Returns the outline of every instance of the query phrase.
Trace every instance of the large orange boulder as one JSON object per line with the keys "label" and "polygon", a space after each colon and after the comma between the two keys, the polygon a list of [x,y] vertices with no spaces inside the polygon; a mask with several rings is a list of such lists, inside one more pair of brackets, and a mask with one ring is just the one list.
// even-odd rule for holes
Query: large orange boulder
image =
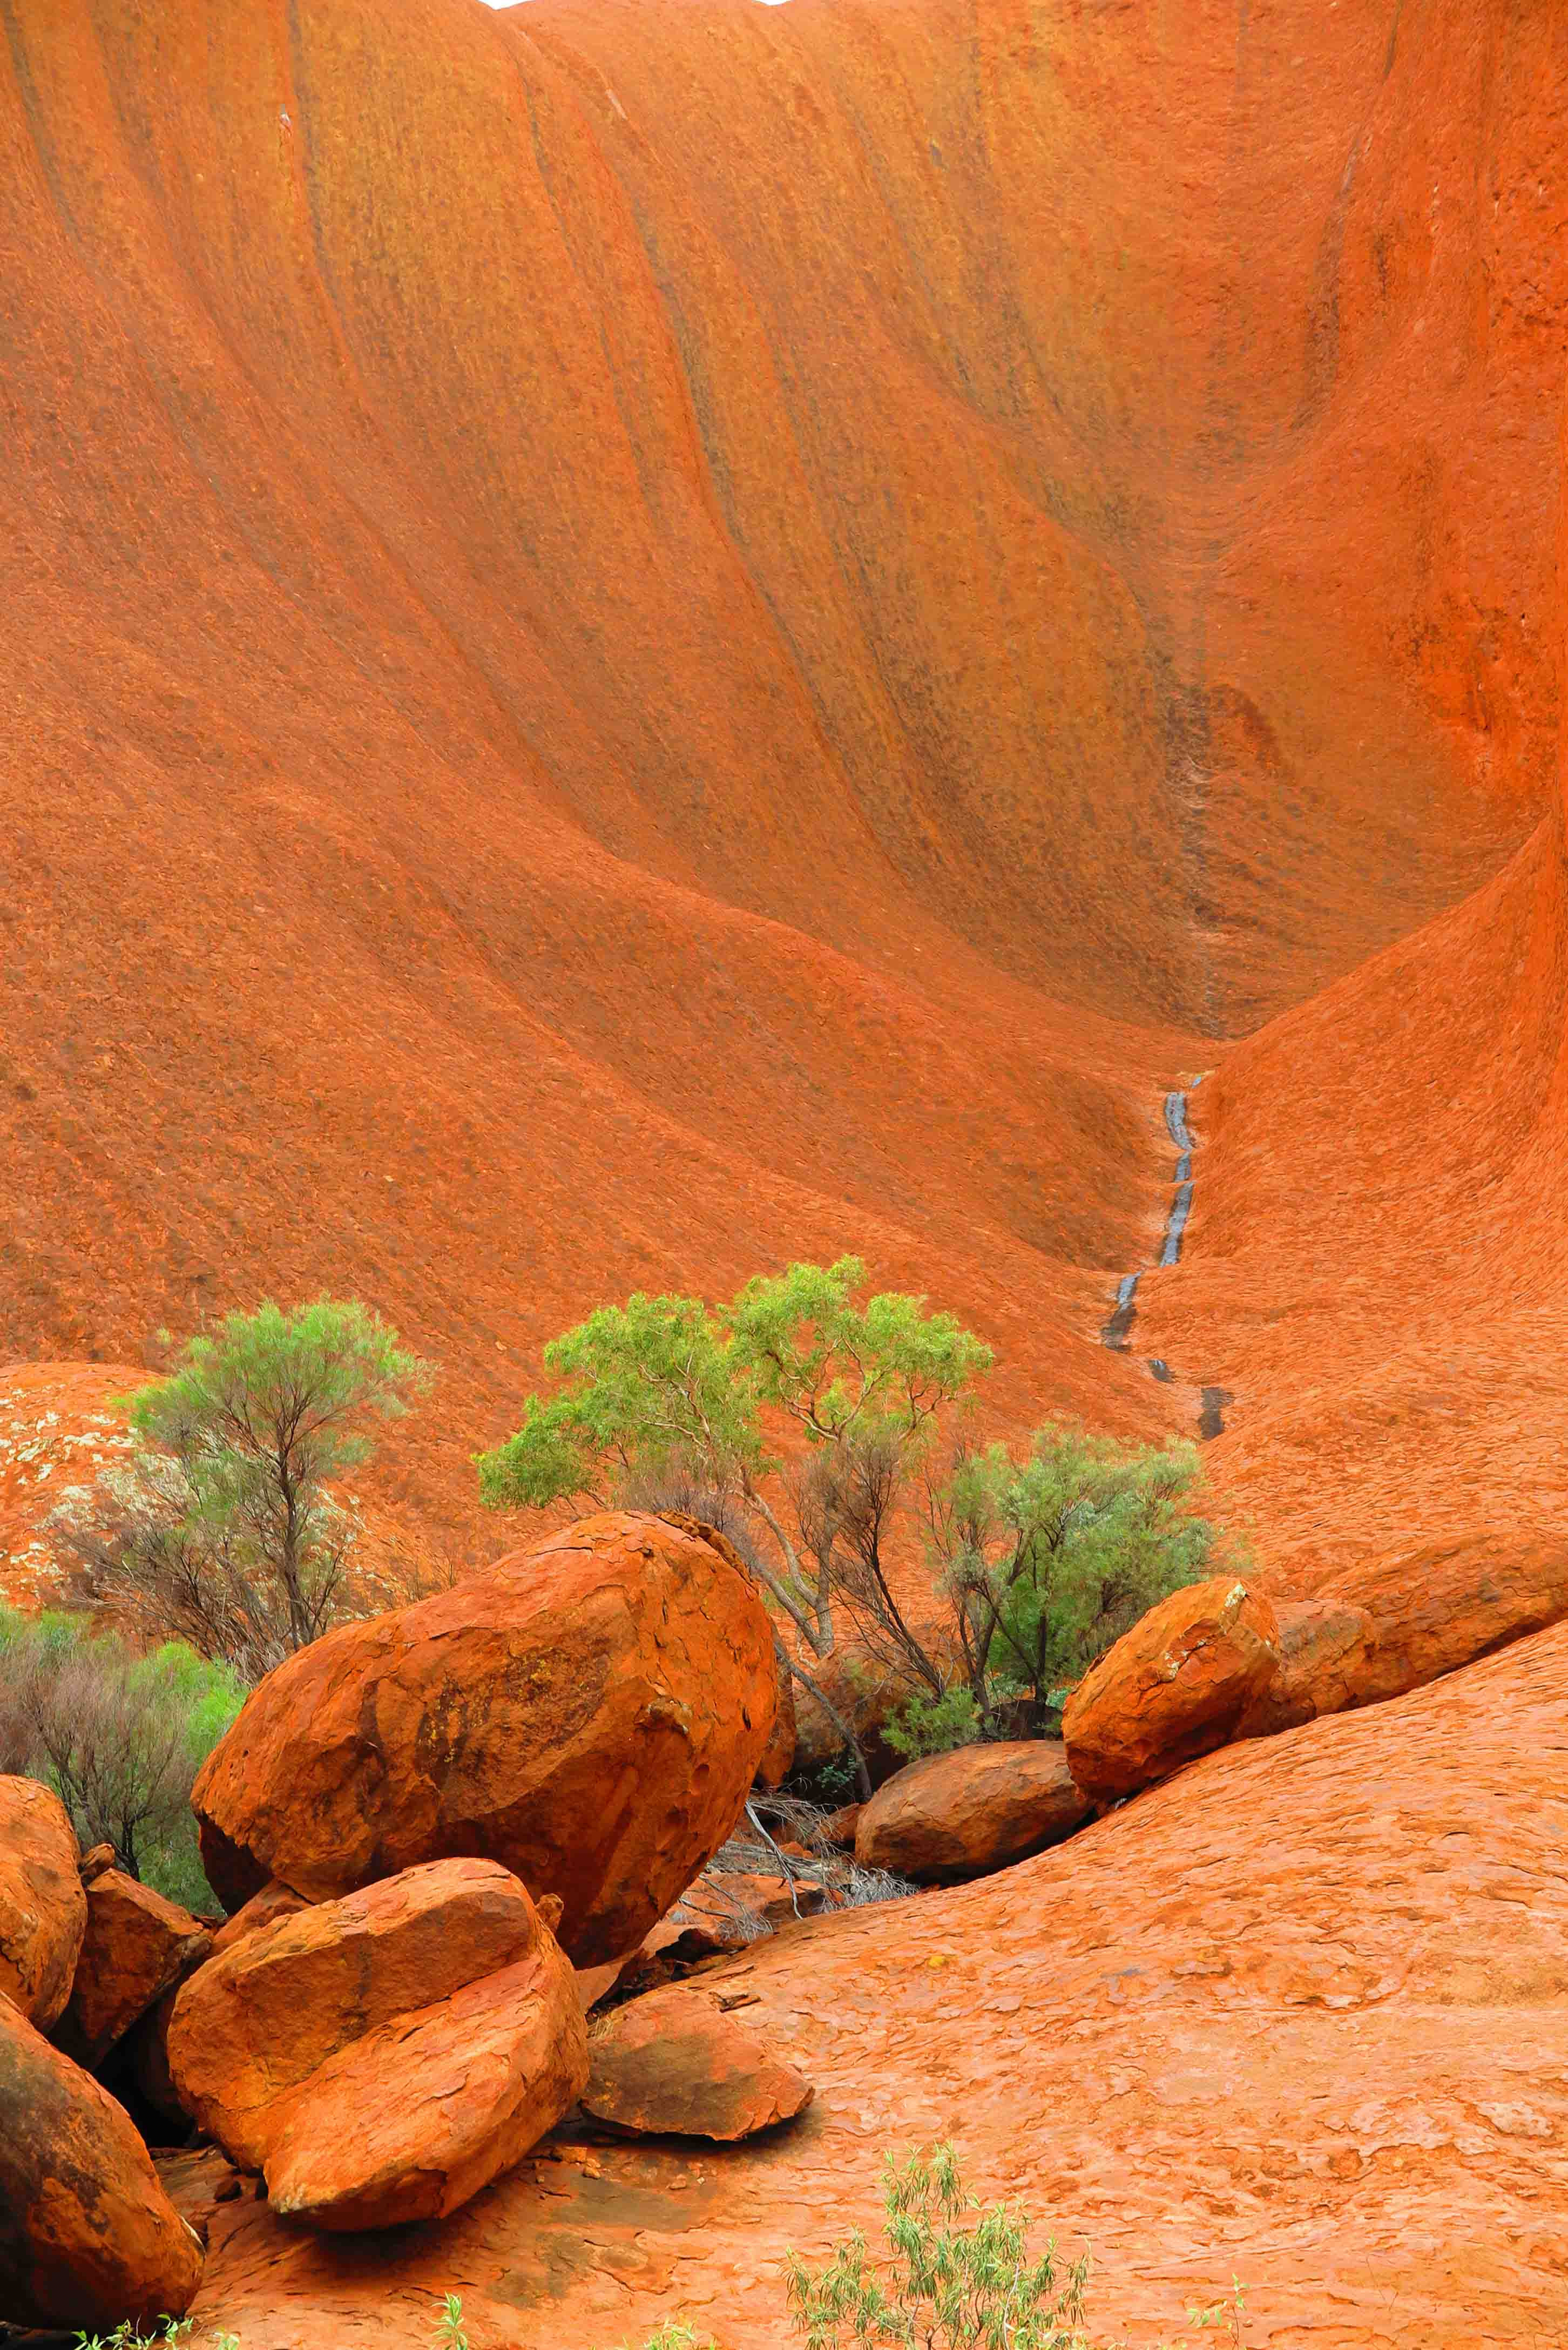
{"label": "large orange boulder", "polygon": [[67,2002],[86,1928],[87,1903],[78,1872],[78,1843],[65,1806],[49,1788],[30,1778],[0,1774],[0,1991],[46,2033],[55,2024]]}
{"label": "large orange boulder", "polygon": [[1251,1699],[1238,1723],[1235,1735],[1241,1739],[1271,1735],[1366,1701],[1362,1692],[1368,1687],[1375,1631],[1367,1611],[1340,1598],[1274,1602],[1280,1631],[1280,1659],[1272,1677]]}
{"label": "large orange boulder", "polygon": [[113,1867],[95,1877],[87,1888],[87,1928],[68,2005],[61,2019],[56,2039],[66,2053],[88,2068],[95,2068],[164,1993],[202,1963],[211,1950],[213,1936],[188,1911],[119,1869]]}
{"label": "large orange boulder", "polygon": [[275,1877],[312,1900],[326,1900],[427,1859],[458,1854],[491,1857],[564,1903],[561,1944],[578,1965],[613,1959],[634,1948],[730,1834],[774,1731],[779,1690],[770,1623],[754,1586],[723,1538],[642,1513],[609,1513],[582,1521],[448,1593],[328,1635],[267,1676],[204,1767],[194,1790],[209,1878],[232,1908]]}
{"label": "large orange boulder", "polygon": [[815,2088],[804,2075],[703,1991],[670,1986],[613,2011],[593,2028],[588,2045],[589,2077],[581,2097],[584,2111],[617,2129],[639,2134],[690,2136],[731,2143],[796,2116],[811,2104]]}
{"label": "large orange boulder", "polygon": [[145,2148],[123,2108],[67,2057],[50,2045],[8,1999],[0,1998],[0,2314],[16,2324],[96,2330],[184,2313],[194,2295],[203,2264],[201,2245],[163,2193]]}
{"label": "large orange boulder", "polygon": [[428,1864],[333,1902],[316,1905],[249,1934],[194,1975],[177,1998],[166,2041],[169,2075],[179,2102],[243,2168],[259,2171],[299,2095],[324,2064],[387,2023],[440,2002],[467,1984],[529,1958],[544,1937],[528,1894],[518,1879],[493,1861],[458,1859]]}
{"label": "large orange boulder", "polygon": [[1061,1742],[1042,1740],[971,1746],[917,1761],[893,1775],[860,1810],[855,1830],[855,1856],[862,1866],[888,1870],[920,1884],[951,1884],[990,1874],[1058,1843],[1085,1821],[1094,1805],[1073,1780]]}
{"label": "large orange boulder", "polygon": [[296,2102],[265,2163],[269,2199],[274,2210],[329,2231],[376,2229],[446,2217],[516,2163],[577,2100],[589,2076],[586,2031],[575,1972],[547,1931],[524,1959],[454,1992],[449,1999],[383,2025],[326,2061]]}
{"label": "large orange boulder", "polygon": [[1250,1701],[1271,1681],[1280,1659],[1280,1629],[1272,1604],[1239,1580],[1220,1576],[1180,1589],[1149,1610],[1087,1673],[1067,1700],[1062,1728],[1068,1766],[1077,1785],[1097,1801],[1112,1800],[1135,1792],[1231,1740]]}

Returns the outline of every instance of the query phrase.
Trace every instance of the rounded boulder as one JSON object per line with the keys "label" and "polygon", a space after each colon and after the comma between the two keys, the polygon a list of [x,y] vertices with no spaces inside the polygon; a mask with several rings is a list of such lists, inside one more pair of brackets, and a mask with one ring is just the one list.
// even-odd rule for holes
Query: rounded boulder
{"label": "rounded boulder", "polygon": [[447,2217],[522,2158],[577,2100],[589,2074],[585,2025],[575,1973],[546,1931],[524,1960],[456,1991],[449,1999],[382,2025],[323,2064],[294,2106],[267,2158],[265,2174],[272,2209],[328,2232],[382,2228]]}
{"label": "rounded boulder", "polygon": [[676,2135],[732,2143],[794,2118],[813,2101],[814,2085],[753,2031],[736,2020],[702,1991],[672,1985],[613,2011],[595,2026],[588,2042],[588,2080],[581,2099],[584,2111],[616,2130],[637,2135]]}
{"label": "rounded boulder", "polygon": [[855,1858],[864,1867],[890,1871],[919,1884],[953,1884],[985,1876],[1039,1853],[1071,1835],[1087,1818],[1093,1804],[1073,1780],[1061,1742],[1041,1740],[976,1745],[921,1759],[894,1774],[860,1810],[855,1826]]}
{"label": "rounded boulder", "polygon": [[1271,1682],[1280,1665],[1282,1634],[1270,1601],[1238,1580],[1218,1576],[1179,1590],[1152,1608],[1092,1668],[1068,1699],[1062,1730],[1068,1765],[1076,1784],[1096,1801],[1111,1801],[1136,1792],[1233,1739],[1250,1701]]}
{"label": "rounded boulder", "polygon": [[211,1950],[213,1937],[192,1914],[151,1888],[114,1867],[97,1874],[87,1888],[88,1922],[71,1996],[55,2036],[63,2050],[88,2069],[96,2068],[163,1995],[202,1963]]}
{"label": "rounded boulder", "polygon": [[242,1939],[192,1976],[176,2000],[166,2038],[167,2068],[175,2098],[244,2169],[259,2170],[304,2089],[323,2065],[385,2024],[440,2002],[471,1982],[529,1957],[545,1937],[526,1891],[517,1878],[493,1862],[454,1860],[424,1865],[338,1899],[283,1917]]}
{"label": "rounded boulder", "polygon": [[124,2109],[82,2070],[46,2041],[8,2000],[0,1997],[0,2311],[14,2323],[42,2327],[97,2329],[182,2315],[195,2294],[202,2266],[202,2246],[162,2190],[145,2147]]}
{"label": "rounded boulder", "polygon": [[425,1860],[460,1855],[491,1858],[516,1873],[535,1897],[556,1893],[564,1904],[559,1940],[576,1965],[595,1964],[633,1950],[730,1834],[774,1731],[779,1699],[772,1629],[756,1588],[728,1544],[707,1529],[640,1513],[618,1512],[587,1519],[502,1562],[486,1575],[408,1608],[341,1627],[287,1660],[261,1683],[200,1773],[193,1794],[207,1874],[226,1906],[235,1908],[275,1877],[311,1901],[326,1901]]}
{"label": "rounded boulder", "polygon": [[0,1991],[45,2033],[53,2027],[67,2003],[87,1924],[87,1901],[78,1874],[78,1843],[64,1804],[51,1790],[34,1779],[0,1774]]}

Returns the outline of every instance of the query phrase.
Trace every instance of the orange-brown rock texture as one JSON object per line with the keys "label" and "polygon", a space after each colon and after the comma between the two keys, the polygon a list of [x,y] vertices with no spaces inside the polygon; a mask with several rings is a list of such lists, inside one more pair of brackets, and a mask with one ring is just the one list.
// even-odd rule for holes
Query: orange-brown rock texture
{"label": "orange-brown rock texture", "polygon": [[430,1862],[356,1893],[277,1919],[232,1945],[187,1984],[176,2002],[166,2043],[172,2085],[185,2107],[239,2165],[259,2171],[298,2099],[325,2064],[381,2028],[527,1958],[541,1937],[532,1903],[519,1880],[491,1860],[452,1859]]}
{"label": "orange-brown rock texture", "polygon": [[[469,1522],[468,1447],[507,1429],[550,1331],[631,1285],[716,1289],[788,1255],[860,1248],[881,1274],[963,1309],[1000,1347],[999,1427],[1065,1408],[1129,1434],[1192,1426],[1201,1384],[1236,1396],[1213,1467],[1263,1555],[1314,1571],[1386,1546],[1397,1505],[1431,1539],[1479,1522],[1481,1445],[1532,1504],[1562,1502],[1561,1223],[1539,1210],[1563,1145],[1564,967],[1553,532],[1568,247],[1559,214],[1568,34],[1554,12],[1477,0],[1022,12],[1006,1],[546,1],[495,15],[461,0],[212,1],[11,0],[0,69],[7,463],[0,490],[6,684],[0,1348],[18,1357],[130,1358],[212,1306],[327,1286],[367,1295],[445,1366],[441,1401],[402,1438],[381,1486]],[[1153,1256],[1168,1170],[1158,1092],[1210,1066],[1188,1257],[1140,1295],[1139,1348],[1096,1344],[1111,1282]]]}
{"label": "orange-brown rock texture", "polygon": [[89,2329],[182,2314],[193,2296],[202,2268],[202,2246],[162,2191],[145,2147],[123,2109],[105,2090],[42,2037],[6,1997],[0,1997],[0,2307],[11,2324]]}
{"label": "orange-brown rock texture", "polygon": [[78,1843],[66,1807],[53,1792],[34,1780],[0,1773],[0,1992],[44,2032],[49,2032],[67,2003],[87,1925],[87,1902],[78,1871]]}
{"label": "orange-brown rock texture", "polygon": [[1088,1814],[1092,1805],[1073,1781],[1061,1742],[1037,1740],[979,1745],[922,1759],[896,1773],[860,1810],[854,1835],[855,1855],[864,1866],[887,1869],[918,1883],[955,1883],[980,1877],[1044,1849],[1073,1833]]}
{"label": "orange-brown rock texture", "polygon": [[[1066,1763],[1077,1786],[1096,1801],[1112,1801],[1134,1793],[1233,1739],[1251,1704],[1270,1686],[1281,1664],[1279,1623],[1270,1602],[1233,1577],[1217,1577],[1179,1589],[1147,1611],[1084,1676],[1066,1700],[1062,1721]],[[856,1834],[860,1849],[864,1820]]]}
{"label": "orange-brown rock texture", "polygon": [[[987,1433],[1066,1413],[1128,1436],[1206,1430],[1218,1513],[1250,1536],[1260,1593],[1331,1598],[1392,1557],[1554,1539],[1568,1510],[1568,849],[1559,743],[1568,13],[1511,0],[543,0],[495,15],[468,0],[5,0],[0,11],[0,1557],[23,1599],[55,1590],[35,1398],[93,1441],[109,1372],[215,1307],[326,1288],[362,1295],[443,1367],[441,1389],[366,1485],[377,1505],[483,1558],[466,1455],[513,1426],[545,1336],[633,1286],[716,1293],[790,1256],[860,1252],[881,1278],[961,1311],[999,1350]],[[950,2132],[982,2192],[1017,2189],[1098,2251],[1108,2320],[1160,2328],[1238,2272],[1263,2350],[1459,2350],[1564,2338],[1562,1703],[1568,1630],[1555,1627],[1402,1696],[1207,1756],[1061,1848],[974,1887],[800,1927],[730,1961],[756,2025],[818,2085],[797,2129],[740,2155],[561,2147],[370,2269],[246,2200],[221,2207],[201,2310],[254,2350],[410,2339],[448,2290],[493,2350],[633,2339],[680,2307],[738,2350],[775,2340],[779,2257],[872,2217],[881,2153]],[[1179,1263],[1156,1271],[1176,1162],[1160,1097],[1188,1091],[1195,1190]],[[1117,1281],[1143,1268],[1124,1347],[1099,1341]],[[1476,1592],[1420,1643],[1455,1664]]]}
{"label": "orange-brown rock texture", "polygon": [[254,2350],[290,2350],[314,2330],[359,2347],[401,2343],[444,2291],[460,2293],[475,2339],[503,2350],[644,2340],[661,2316],[681,2309],[734,2350],[773,2350],[781,2338],[779,2265],[786,2244],[815,2255],[857,2223],[876,2232],[882,2154],[951,2135],[977,2192],[1023,2194],[1068,2250],[1092,2242],[1104,2333],[1179,2334],[1185,2304],[1244,2279],[1248,2343],[1263,2350],[1554,2345],[1568,2333],[1559,2231],[1568,2111],[1568,2003],[1561,1997],[1568,1896],[1560,1855],[1568,1817],[1560,1759],[1568,1627],[1556,1627],[1410,1696],[1213,1754],[1043,1856],[980,1883],[808,1924],[706,1972],[703,1991],[751,2001],[736,2017],[816,2085],[813,2107],[791,2131],[722,2160],[682,2148],[556,2147],[431,2237],[379,2248],[374,2265],[296,2236],[252,2202],[219,2210],[198,2313]]}
{"label": "orange-brown rock texture", "polygon": [[732,1833],[774,1729],[778,1693],[774,1636],[756,1586],[727,1547],[693,1526],[637,1513],[607,1513],[586,1519],[501,1562],[485,1575],[416,1606],[337,1628],[267,1675],[202,1769],[192,1793],[208,1877],[225,1902],[250,1898],[272,1876],[318,1901],[450,1854],[486,1856],[514,1871],[533,1894],[563,1901],[558,1939],[577,1965],[592,1965],[629,1953]]}

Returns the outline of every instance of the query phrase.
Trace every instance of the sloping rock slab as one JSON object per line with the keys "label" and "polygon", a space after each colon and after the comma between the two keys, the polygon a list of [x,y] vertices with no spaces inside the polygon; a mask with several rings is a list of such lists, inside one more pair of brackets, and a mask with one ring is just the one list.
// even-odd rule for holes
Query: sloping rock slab
{"label": "sloping rock slab", "polygon": [[1091,1669],[1067,1700],[1062,1727],[1068,1764],[1078,1787],[1099,1802],[1130,1794],[1231,1740],[1250,1701],[1271,1681],[1280,1660],[1280,1631],[1271,1602],[1237,1579],[1219,1577],[1180,1589],[1151,1609]]}
{"label": "sloping rock slab", "polygon": [[337,1901],[317,1905],[251,1933],[198,1972],[180,1991],[168,2033],[166,2059],[179,2102],[243,2168],[260,2170],[296,2095],[330,2057],[399,2017],[430,2007],[469,1983],[531,1956],[542,1933],[522,1883],[493,1861],[454,1860],[427,1864]]}
{"label": "sloping rock slab", "polygon": [[203,1962],[212,1949],[213,1935],[188,1911],[119,1869],[114,1867],[96,1876],[87,1888],[87,1928],[71,1995],[56,2036],[63,2050],[88,2069],[95,2068],[164,1993]]}
{"label": "sloping rock slab", "polygon": [[581,2101],[585,2112],[618,2130],[641,2134],[686,2136],[732,2143],[799,2116],[813,2102],[813,2084],[704,1991],[682,1986],[655,1991],[611,2012],[593,2027],[588,2044],[589,2075]]}
{"label": "sloping rock slab", "polygon": [[265,2165],[270,2199],[277,2211],[328,2231],[376,2229],[446,2217],[515,2164],[576,2101],[589,2074],[585,2027],[574,1970],[552,1940],[545,1936],[526,1960],[458,1991],[449,2000],[382,2026],[323,2064],[296,2102]]}
{"label": "sloping rock slab", "polygon": [[888,1870],[919,1884],[956,1883],[981,1877],[1049,1847],[1073,1833],[1090,1814],[1093,1804],[1074,1782],[1061,1742],[1040,1740],[971,1746],[918,1761],[892,1776],[860,1810],[855,1835],[856,1859],[865,1867]]}
{"label": "sloping rock slab", "polygon": [[584,1520],[449,1593],[327,1636],[268,1675],[203,1768],[194,1793],[209,1877],[231,1907],[275,1877],[313,1900],[327,1899],[426,1859],[458,1852],[492,1858],[514,1870],[535,1894],[557,1893],[565,1905],[559,1939],[576,1964],[589,1966],[630,1951],[731,1833],[774,1726],[779,1700],[773,1632],[755,1586],[726,1542],[697,1526],[632,1513]]}
{"label": "sloping rock slab", "polygon": [[1324,1595],[1359,1609],[1371,1623],[1368,1654],[1355,1677],[1347,1703],[1359,1706],[1404,1694],[1568,1617],[1568,1537],[1510,1533],[1477,1533],[1389,1555],[1374,1565],[1349,1569],[1324,1586]]}
{"label": "sloping rock slab", "polygon": [[86,1929],[87,1900],[78,1873],[78,1844],[66,1808],[50,1789],[30,1778],[0,1774],[0,1991],[43,2031],[51,2030],[67,2005]]}
{"label": "sloping rock slab", "polygon": [[284,1918],[296,1915],[312,1905],[290,1887],[271,1880],[228,1918],[214,1935],[211,1956],[219,1958],[252,1933]]}
{"label": "sloping rock slab", "polygon": [[73,2062],[47,2043],[7,1999],[0,1999],[0,2311],[14,2323],[93,2330],[186,2312],[202,2271],[202,2247],[162,2191],[141,2140],[122,2107]]}

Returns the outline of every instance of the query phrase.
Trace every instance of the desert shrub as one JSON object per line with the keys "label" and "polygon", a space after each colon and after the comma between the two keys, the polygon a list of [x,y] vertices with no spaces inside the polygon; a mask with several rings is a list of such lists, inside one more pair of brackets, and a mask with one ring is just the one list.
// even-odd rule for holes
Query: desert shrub
{"label": "desert shrub", "polygon": [[1027,2215],[1021,2204],[1000,2204],[985,2211],[965,2192],[953,2149],[944,2145],[929,2156],[913,2155],[901,2166],[889,2157],[884,2170],[886,2257],[875,2260],[863,2235],[854,2230],[817,2272],[793,2252],[786,2259],[787,2293],[794,2323],[811,2350],[871,2350],[887,2343],[924,2350],[1078,2350],[1082,2343],[1088,2261],[1059,2265],[1053,2244],[1030,2259]]}
{"label": "desert shrub", "polygon": [[213,1334],[186,1343],[171,1375],[130,1399],[135,1453],[105,1468],[87,1502],[57,1511],[50,1527],[78,1558],[78,1601],[111,1613],[147,1640],[182,1639],[204,1658],[230,1665],[251,1683],[352,1609],[349,1571],[357,1523],[327,1489],[370,1453],[369,1422],[401,1416],[430,1381],[430,1367],[401,1348],[396,1333],[359,1304],[320,1298],[288,1314],[268,1301],[252,1314],[230,1314]]}
{"label": "desert shrub", "polygon": [[929,1554],[951,1611],[952,1679],[940,1694],[919,1690],[886,1736],[894,1748],[910,1755],[939,1752],[971,1740],[1054,1734],[1070,1686],[1149,1608],[1175,1589],[1218,1571],[1216,1527],[1192,1511],[1200,1480],[1192,1447],[1135,1448],[1064,1430],[1047,1427],[1021,1462],[1001,1445],[956,1458],[946,1478],[926,1488]]}
{"label": "desert shrub", "polygon": [[33,1620],[0,1608],[0,1755],[11,1767],[50,1784],[65,1803],[84,1848],[109,1842],[125,1871],[195,1911],[218,1908],[202,1868],[189,1795],[198,1768],[238,1712],[245,1692],[237,1677],[174,1642],[139,1657],[114,1635],[95,1635],[73,1617],[54,1615]]}

